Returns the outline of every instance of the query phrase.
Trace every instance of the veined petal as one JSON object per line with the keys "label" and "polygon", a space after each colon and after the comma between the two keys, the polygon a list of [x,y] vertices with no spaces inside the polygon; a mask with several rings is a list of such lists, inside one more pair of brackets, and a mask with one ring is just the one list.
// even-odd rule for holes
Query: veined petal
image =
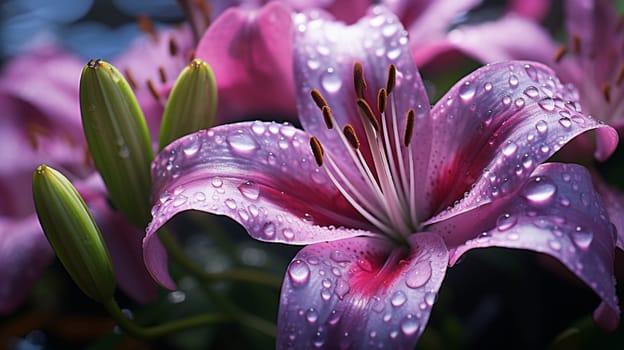
{"label": "veined petal", "polygon": [[318,168],[309,146],[309,135],[287,124],[266,123],[258,121],[225,125],[186,136],[167,146],[156,158],[152,164],[153,196],[155,203],[152,213],[154,219],[148,228],[144,244],[146,262],[152,274],[166,267],[166,261],[151,258],[159,251],[159,244],[155,231],[178,212],[191,209],[229,216],[244,226],[252,237],[264,241],[284,242],[294,244],[304,244],[356,236],[374,234],[364,229],[371,227],[355,211],[338,191],[322,169]]}
{"label": "veined petal", "polygon": [[427,200],[433,213],[454,205],[428,222],[434,222],[492,201],[516,190],[529,177],[536,166],[547,159],[574,137],[588,130],[596,129],[598,137],[603,138],[605,147],[597,157],[604,159],[615,150],[618,138],[614,129],[582,114],[576,92],[572,87],[561,84],[549,68],[534,62],[513,61],[489,65],[476,71],[456,84],[432,109],[432,118],[435,124],[426,142],[433,143],[430,159],[428,179],[425,185],[431,194]]}
{"label": "veined petal", "polygon": [[[295,24],[296,28],[294,61],[298,111],[304,129],[316,137],[327,149],[331,149],[336,159],[348,161],[347,149],[342,143],[335,130],[327,128],[318,107],[310,96],[311,90],[316,89],[323,95],[331,109],[333,118],[338,126],[352,125],[357,135],[365,135],[357,108],[353,72],[354,62],[359,61],[363,64],[364,75],[367,85],[364,94],[368,101],[377,101],[378,88],[386,87],[389,64],[395,64],[397,71],[396,87],[393,92],[396,105],[396,124],[399,130],[404,130],[406,115],[409,108],[413,108],[416,113],[415,132],[424,129],[420,124],[426,122],[429,109],[429,103],[421,78],[409,52],[407,34],[397,18],[384,7],[373,7],[366,16],[351,26],[321,18],[314,18],[303,14],[295,16]],[[361,139],[363,151],[367,149],[365,139]],[[394,123],[388,115],[388,123]]]}
{"label": "veined petal", "polygon": [[380,346],[388,346],[395,349],[413,349],[426,325],[447,267],[448,253],[442,240],[437,235],[429,233],[417,233],[409,237],[410,248],[393,246],[389,241],[376,238],[353,238],[307,246],[299,252],[288,268],[282,289],[278,325],[277,349],[319,348],[374,348]]}
{"label": "veined petal", "polygon": [[272,2],[259,9],[253,9],[242,7],[231,7],[218,17],[208,29],[197,46],[196,56],[205,60],[213,68],[219,92],[219,115],[227,115],[229,119],[251,114],[276,113],[288,116],[295,113],[295,100],[292,67],[292,46],[291,35],[292,29],[291,12],[284,3]]}
{"label": "veined petal", "polygon": [[609,221],[608,215],[598,194],[592,186],[591,178],[587,170],[581,166],[570,164],[550,163],[539,166],[523,184],[521,190],[487,205],[431,226],[429,229],[441,234],[451,249],[450,263],[454,264],[465,252],[471,249],[492,246],[525,249],[547,254],[556,258],[598,294],[616,316],[620,313],[615,289],[614,268],[615,229]]}

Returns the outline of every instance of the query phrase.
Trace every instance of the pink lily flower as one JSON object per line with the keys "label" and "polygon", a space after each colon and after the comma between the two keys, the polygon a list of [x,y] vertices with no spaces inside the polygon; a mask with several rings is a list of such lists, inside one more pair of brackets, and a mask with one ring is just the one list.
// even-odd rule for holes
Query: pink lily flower
{"label": "pink lily flower", "polygon": [[[621,137],[624,133],[624,56],[618,49],[624,41],[624,30],[611,1],[605,0],[586,1],[570,0],[565,2],[565,24],[570,42],[565,47],[556,42],[539,24],[522,18],[509,16],[497,21],[458,28],[449,33],[450,45],[472,57],[484,63],[510,59],[528,59],[542,62],[551,66],[564,83],[570,83],[579,88],[579,99],[587,113],[608,123],[616,129]],[[609,213],[618,231],[617,247],[624,250],[624,219],[621,214],[624,206],[624,193],[607,183],[598,172],[594,172],[594,181],[604,199]],[[568,160],[591,162],[591,153],[594,147],[593,143],[587,139],[580,139],[562,155]],[[517,40],[508,40],[511,36]]]}
{"label": "pink lily flower", "polygon": [[181,210],[197,210],[228,216],[244,226],[252,237],[261,241],[306,245],[290,263],[283,282],[278,323],[277,348],[361,348],[366,347],[413,348],[424,329],[447,269],[470,249],[493,246],[533,250],[556,258],[596,292],[602,301],[594,316],[603,326],[612,327],[620,321],[613,276],[615,232],[585,169],[577,165],[543,162],[575,136],[594,129],[601,145],[596,156],[604,159],[614,150],[618,137],[613,129],[580,113],[576,90],[560,83],[549,68],[537,63],[516,61],[489,65],[460,80],[432,109],[409,49],[407,34],[396,17],[382,7],[375,7],[352,27],[313,15],[295,15],[295,77],[299,113],[304,131],[287,124],[256,121],[224,125],[183,137],[165,148],[152,163],[155,207],[144,243],[145,262],[155,279],[166,288],[177,287],[167,272],[167,255],[155,232]]}

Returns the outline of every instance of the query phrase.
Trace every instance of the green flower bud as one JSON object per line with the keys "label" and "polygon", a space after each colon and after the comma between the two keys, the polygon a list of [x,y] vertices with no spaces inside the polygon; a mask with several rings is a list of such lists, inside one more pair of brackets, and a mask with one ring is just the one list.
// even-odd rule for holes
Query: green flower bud
{"label": "green flower bud", "polygon": [[194,59],[181,73],[175,83],[169,96],[162,119],[159,138],[159,144],[160,150],[174,140],[180,137],[212,126],[216,118],[217,104],[217,90],[213,72],[207,63],[199,59]]}
{"label": "green flower bud", "polygon": [[90,152],[95,164],[105,183],[114,206],[119,209],[128,221],[140,227],[145,227],[151,218],[149,200],[151,188],[150,163],[153,158],[153,152],[147,126],[142,112],[130,87],[119,71],[109,63],[99,60],[91,60],[83,69],[80,84],[80,102],[83,127]]}
{"label": "green flower bud", "polygon": [[47,238],[59,259],[74,281],[86,295],[98,302],[103,303],[108,302],[113,296],[115,289],[115,278],[110,256],[100,232],[86,204],[69,180],[59,172],[45,165],[40,165],[33,174],[32,190],[35,207],[41,225]]}

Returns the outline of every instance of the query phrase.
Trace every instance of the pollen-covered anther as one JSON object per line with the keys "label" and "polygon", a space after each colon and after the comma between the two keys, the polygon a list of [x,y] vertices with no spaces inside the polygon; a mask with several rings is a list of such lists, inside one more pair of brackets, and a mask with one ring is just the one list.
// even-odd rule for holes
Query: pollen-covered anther
{"label": "pollen-covered anther", "polygon": [[379,123],[372,110],[372,109],[368,103],[363,99],[358,99],[357,102],[358,111],[359,111],[361,116],[368,120],[371,126],[373,127],[375,131],[379,131]]}
{"label": "pollen-covered anther", "polygon": [[153,83],[151,79],[148,79],[146,83],[149,90],[152,96],[159,102],[161,97]]}
{"label": "pollen-covered anther", "polygon": [[364,98],[364,90],[368,87],[364,77],[363,66],[361,62],[355,62],[353,67],[354,85],[356,96],[359,98]]}
{"label": "pollen-covered anther", "polygon": [[323,108],[324,107],[328,105],[326,101],[319,91],[317,89],[313,89],[310,93],[311,96],[318,108],[322,110]]}
{"label": "pollen-covered anther", "polygon": [[603,95],[603,97],[606,102],[610,102],[611,98],[610,93],[611,95],[611,87],[608,83],[604,82],[606,83],[602,83],[601,87],[601,91]]}
{"label": "pollen-covered anther", "polygon": [[310,145],[313,155],[318,166],[322,166],[323,164],[323,159],[324,151],[320,142],[314,135],[310,139]]}
{"label": "pollen-covered anther", "polygon": [[348,124],[343,128],[343,133],[345,137],[349,143],[353,148],[357,150],[360,146],[360,142],[358,138],[352,125]]}
{"label": "pollen-covered anther", "polygon": [[615,83],[618,87],[621,84],[624,79],[624,64],[621,64],[618,71],[618,72],[616,76]]}
{"label": "pollen-covered anther", "polygon": [[554,58],[554,62],[557,63],[559,63],[568,50],[567,46],[564,45],[560,47],[555,54]]}
{"label": "pollen-covered anther", "polygon": [[404,136],[404,147],[408,147],[412,139],[413,135],[414,126],[415,114],[414,110],[410,108],[407,113],[406,118],[406,124]]}
{"label": "pollen-covered anther", "polygon": [[388,68],[388,74],[387,78],[386,91],[388,95],[391,94],[396,84],[396,67],[392,64],[390,64]]}
{"label": "pollen-covered anther", "polygon": [[159,66],[158,70],[159,72],[159,76],[162,83],[166,83],[167,81],[166,71],[165,70],[163,66]]}
{"label": "pollen-covered anther", "polygon": [[322,113],[325,124],[328,129],[332,129],[334,125],[333,120],[332,113],[331,115],[331,110],[328,105],[326,105],[322,107]]}
{"label": "pollen-covered anther", "polygon": [[171,56],[176,56],[178,52],[178,46],[173,37],[170,37],[169,39],[169,43],[168,48],[169,46],[169,52]]}
{"label": "pollen-covered anther", "polygon": [[149,35],[152,39],[152,40],[157,41],[158,39],[157,33],[154,28],[152,20],[149,17],[145,16],[140,16],[137,20],[138,26],[141,31]]}
{"label": "pollen-covered anther", "polygon": [[125,70],[124,68],[124,74],[129,84],[132,88],[134,90],[136,90],[138,86],[134,77],[130,70],[126,68]]}
{"label": "pollen-covered anther", "polygon": [[377,106],[378,110],[380,113],[384,113],[387,105],[387,93],[385,88],[381,88],[378,90],[377,99]]}

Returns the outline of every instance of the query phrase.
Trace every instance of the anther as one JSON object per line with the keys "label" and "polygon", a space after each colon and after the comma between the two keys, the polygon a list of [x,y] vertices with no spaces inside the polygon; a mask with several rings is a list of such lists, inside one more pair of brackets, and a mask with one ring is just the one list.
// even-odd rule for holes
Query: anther
{"label": "anther", "polygon": [[154,28],[153,23],[149,17],[145,16],[140,16],[137,20],[139,29],[143,32],[150,35],[151,38],[155,41],[157,41],[157,34]]}
{"label": "anther", "polygon": [[384,88],[380,88],[377,95],[377,106],[378,110],[380,113],[384,113],[386,108],[387,100],[387,94],[385,89]]}
{"label": "anther", "polygon": [[579,55],[581,51],[581,40],[579,36],[575,35],[573,35],[572,38],[572,52],[577,55]]}
{"label": "anther", "polygon": [[610,93],[611,88],[609,84],[605,82],[606,83],[602,83],[601,88],[601,92],[602,90],[603,97],[608,104],[610,101]]}
{"label": "anther", "polygon": [[194,49],[190,49],[187,54],[187,56],[188,62],[192,62],[195,58],[195,51]]}
{"label": "anther", "polygon": [[568,49],[565,45],[564,45],[560,47],[555,54],[554,59],[555,63],[559,63],[565,54],[567,53]]}
{"label": "anther", "polygon": [[99,67],[101,63],[101,59],[92,59],[87,63],[87,67],[90,68],[94,69]]}
{"label": "anther", "polygon": [[388,68],[388,75],[387,79],[386,90],[387,94],[390,94],[393,90],[395,86],[396,82],[396,67],[392,64],[390,64]]}
{"label": "anther", "polygon": [[154,85],[150,78],[148,79],[146,83],[149,90],[152,95],[156,100],[160,102],[160,95]]}
{"label": "anther", "polygon": [[178,52],[178,47],[173,37],[170,37],[169,40],[169,52],[171,56],[176,56]]}
{"label": "anther", "polygon": [[124,68],[124,74],[129,84],[132,88],[134,90],[136,90],[138,86],[136,83],[136,81],[130,70],[126,68],[125,70]]}
{"label": "anther", "polygon": [[317,89],[313,89],[310,93],[311,96],[314,101],[318,107],[318,108],[322,110],[323,107],[328,105],[326,101],[321,94]]}
{"label": "anther", "polygon": [[323,159],[324,151],[320,142],[314,135],[310,139],[310,146],[316,162],[318,166],[322,166],[323,164]]}
{"label": "anther", "polygon": [[375,131],[379,131],[379,123],[376,118],[369,104],[363,99],[358,99],[357,102],[358,110],[360,111],[361,115],[365,117],[370,123],[371,125],[375,130]]}
{"label": "anther", "polygon": [[615,84],[619,86],[622,82],[624,79],[624,64],[621,64],[618,71],[617,76],[616,74]]}
{"label": "anther", "polygon": [[160,79],[162,83],[166,83],[167,82],[167,78],[166,73],[164,67],[160,66],[158,70],[159,70],[159,73]]}
{"label": "anther", "polygon": [[333,122],[333,118],[329,106],[326,105],[322,107],[322,113],[325,124],[328,129],[332,129],[334,125]]}
{"label": "anther", "polygon": [[355,62],[353,68],[354,84],[356,95],[359,98],[364,98],[364,91],[367,87],[367,84],[364,78],[363,68],[362,63],[358,62]]}
{"label": "anther", "polygon": [[343,133],[345,137],[351,146],[355,149],[359,149],[360,143],[359,139],[358,138],[352,125],[348,124],[343,128]]}
{"label": "anther", "polygon": [[406,124],[404,138],[404,147],[408,147],[410,143],[413,136],[414,124],[415,118],[415,114],[414,110],[410,108],[407,113],[406,118]]}

